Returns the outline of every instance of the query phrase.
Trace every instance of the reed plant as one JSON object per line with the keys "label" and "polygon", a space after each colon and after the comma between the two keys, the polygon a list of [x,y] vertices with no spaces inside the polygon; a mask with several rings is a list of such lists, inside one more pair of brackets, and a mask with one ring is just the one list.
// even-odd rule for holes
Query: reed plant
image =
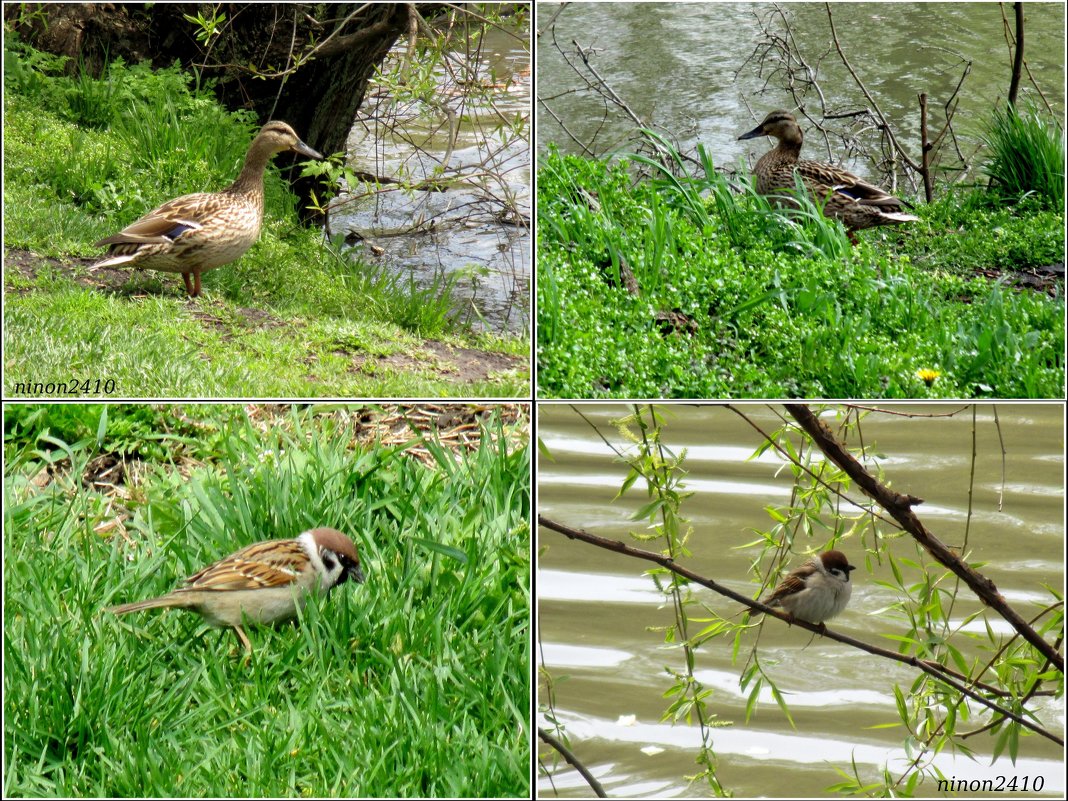
{"label": "reed plant", "polygon": [[982,137],[991,155],[982,169],[990,177],[992,189],[1002,195],[1015,200],[1032,195],[1039,197],[1046,207],[1059,210],[1064,207],[1065,147],[1064,131],[1052,119],[1044,118],[1032,102],[1022,112],[1013,105],[995,109]]}

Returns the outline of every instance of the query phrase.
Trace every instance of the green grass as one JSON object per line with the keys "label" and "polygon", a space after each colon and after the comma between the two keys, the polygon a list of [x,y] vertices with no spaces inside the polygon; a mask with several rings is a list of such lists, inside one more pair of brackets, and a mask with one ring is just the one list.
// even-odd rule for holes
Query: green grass
{"label": "green grass", "polygon": [[[450,361],[424,340],[392,324],[371,320],[332,318],[309,320],[298,315],[260,319],[224,302],[200,303],[195,317],[184,300],[152,296],[133,303],[125,298],[83,291],[58,279],[59,285],[49,291],[29,293],[8,306],[5,321],[9,336],[5,351],[8,364],[6,393],[10,396],[81,396],[80,392],[64,392],[57,385],[102,381],[114,382],[104,396],[158,397],[178,394],[199,397],[253,396],[284,397],[348,396],[352,397],[513,395],[524,392],[524,371],[502,369],[485,381],[460,383],[449,378]],[[445,340],[445,344],[473,346],[484,340],[490,349],[507,351],[512,345],[498,341],[457,337]],[[41,286],[50,280],[46,275],[38,281]],[[14,332],[33,332],[22,337]]]}
{"label": "green grass", "polygon": [[[8,42],[5,105],[5,239],[9,268],[5,272],[5,396],[29,396],[21,387],[68,381],[113,381],[119,395],[133,397],[365,396],[524,396],[529,393],[528,342],[520,337],[486,336],[470,331],[459,317],[453,280],[442,279],[426,287],[375,264],[353,259],[339,241],[327,242],[320,231],[299,226],[297,202],[273,166],[265,178],[265,220],[259,241],[237,262],[204,275],[206,298],[189,305],[179,275],[129,270],[103,285],[72,257],[99,259],[103,252],[91,244],[125,226],[160,203],[186,193],[221,189],[237,175],[255,128],[247,113],[228,113],[214,104],[207,87],[191,88],[191,79],[176,69],[156,70],[113,62],[102,80],[57,76],[51,60]],[[507,366],[482,370],[477,361],[429,364],[424,354],[430,341],[486,352],[484,361]],[[14,249],[22,269],[10,269]]]}
{"label": "green grass", "polygon": [[[539,170],[538,287],[538,363],[540,392],[547,397],[823,397],[862,398],[927,397],[1060,397],[1064,386],[1064,303],[1060,288],[1054,296],[1017,288],[982,273],[1052,264],[1063,258],[1064,215],[1025,204],[1010,206],[981,192],[952,193],[919,210],[922,220],[907,226],[860,232],[861,244],[850,249],[838,222],[829,223],[811,210],[786,215],[745,191],[739,196],[707,164],[703,175],[682,179],[659,172],[636,185],[626,164],[613,165],[550,153]],[[670,330],[656,318],[665,310],[688,316],[694,330]],[[642,292],[634,297],[621,286],[621,264],[629,265]],[[929,387],[918,375],[922,369],[940,374]]]}
{"label": "green grass", "polygon": [[[525,796],[529,794],[529,444],[521,431],[505,430],[495,416],[486,422],[479,447],[458,455],[429,439],[430,467],[411,457],[406,446],[367,445],[358,435],[366,419],[358,409],[331,406],[248,417],[242,406],[7,406],[4,515],[6,796],[227,797]],[[339,527],[356,540],[367,579],[308,606],[299,625],[248,629],[255,653],[247,659],[232,633],[204,627],[193,614],[171,610],[117,618],[102,611],[105,606],[167,591],[200,566],[259,539],[291,536],[317,524]]]}
{"label": "green grass", "polygon": [[1027,110],[1022,114],[1013,106],[995,108],[984,135],[984,141],[991,155],[983,170],[991,177],[994,191],[1015,201],[1032,194],[1049,208],[1062,208],[1064,203],[1065,151],[1063,128],[1039,112],[1032,101]]}

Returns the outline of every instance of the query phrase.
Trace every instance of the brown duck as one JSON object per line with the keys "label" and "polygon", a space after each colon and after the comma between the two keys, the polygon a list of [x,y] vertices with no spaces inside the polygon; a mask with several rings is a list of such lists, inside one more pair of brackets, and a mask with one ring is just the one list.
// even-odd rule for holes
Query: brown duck
{"label": "brown duck", "polygon": [[90,270],[118,265],[182,274],[188,294],[195,298],[201,294],[201,273],[229,263],[239,258],[258,239],[263,215],[263,176],[267,163],[277,152],[290,151],[321,160],[322,155],[300,140],[292,128],[284,122],[272,121],[264,125],[249,147],[242,172],[230,186],[218,192],[190,194],[168,201],[117,233],[95,243],[95,247],[109,246],[107,257],[93,265]]}
{"label": "brown duck", "polygon": [[855,242],[854,231],[878,226],[899,224],[920,219],[905,211],[907,205],[904,201],[840,168],[819,162],[798,160],[804,137],[792,113],[781,110],[772,112],[754,129],[738,138],[743,140],[770,135],[778,140],[777,145],[759,159],[753,171],[758,193],[776,199],[781,205],[791,205],[789,197],[781,194],[782,190],[794,190],[797,174],[815,202],[822,205],[825,216],[841,219],[851,240]]}

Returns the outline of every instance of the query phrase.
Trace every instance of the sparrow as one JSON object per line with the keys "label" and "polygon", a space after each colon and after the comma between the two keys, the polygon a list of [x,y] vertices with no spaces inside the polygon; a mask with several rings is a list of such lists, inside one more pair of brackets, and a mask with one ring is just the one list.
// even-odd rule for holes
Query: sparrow
{"label": "sparrow", "polygon": [[260,624],[270,624],[291,620],[303,607],[310,592],[328,593],[332,588],[350,579],[361,584],[364,580],[356,547],[347,536],[332,528],[316,528],[302,533],[294,539],[272,540],[252,544],[202,569],[185,580],[184,585],[165,595],[106,609],[117,615],[153,608],[180,608],[198,612],[211,626],[232,627],[247,651],[251,652],[251,645],[242,627],[244,621]]}
{"label": "sparrow", "polygon": [[780,607],[794,618],[824,627],[824,621],[841,613],[848,604],[851,594],[850,572],[856,568],[849,564],[845,555],[836,549],[814,556],[788,574],[772,593],[760,600],[770,607]]}

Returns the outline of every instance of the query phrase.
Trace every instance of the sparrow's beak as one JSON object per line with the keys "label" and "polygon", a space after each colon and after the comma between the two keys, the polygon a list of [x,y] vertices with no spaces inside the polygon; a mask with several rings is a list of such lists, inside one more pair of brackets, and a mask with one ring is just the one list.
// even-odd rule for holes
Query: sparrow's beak
{"label": "sparrow's beak", "polygon": [[355,568],[349,568],[347,571],[347,577],[357,583],[363,583],[365,579],[364,575],[360,566],[356,566]]}

